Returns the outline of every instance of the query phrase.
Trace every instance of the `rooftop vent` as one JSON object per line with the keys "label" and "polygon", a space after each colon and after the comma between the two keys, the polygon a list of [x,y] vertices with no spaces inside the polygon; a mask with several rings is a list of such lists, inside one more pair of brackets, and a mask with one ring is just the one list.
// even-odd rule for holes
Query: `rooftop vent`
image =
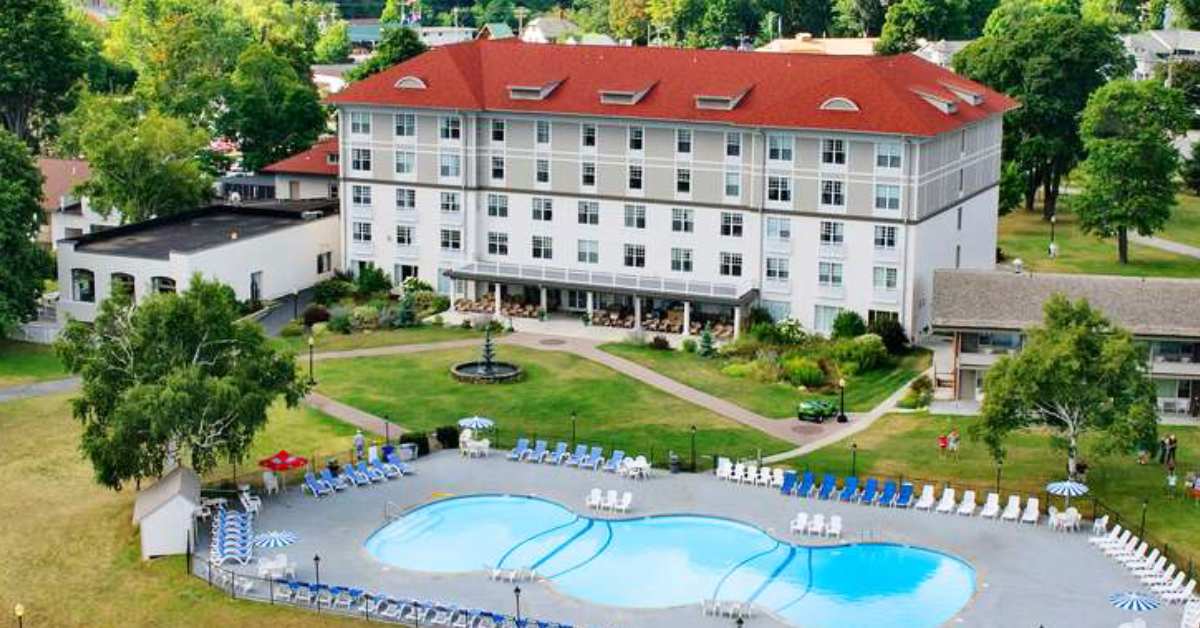
{"label": "rooftop vent", "polygon": [[819,108],[826,111],[842,111],[855,112],[860,111],[859,106],[852,100],[848,98],[839,96],[829,98],[822,102]]}
{"label": "rooftop vent", "polygon": [[394,85],[396,89],[417,89],[422,90],[427,88],[426,83],[419,77],[411,75],[406,75],[398,80]]}
{"label": "rooftop vent", "polygon": [[319,210],[306,210],[301,213],[302,220],[309,221],[318,219],[324,217],[324,212]]}
{"label": "rooftop vent", "polygon": [[547,82],[541,85],[508,85],[510,99],[517,100],[544,100],[561,84],[562,79]]}

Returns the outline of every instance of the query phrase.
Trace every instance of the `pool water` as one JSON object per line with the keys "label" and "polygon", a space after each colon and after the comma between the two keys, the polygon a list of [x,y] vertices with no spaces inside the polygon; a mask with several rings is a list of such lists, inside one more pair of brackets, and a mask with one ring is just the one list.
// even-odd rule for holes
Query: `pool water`
{"label": "pool water", "polygon": [[862,626],[919,628],[938,626],[957,614],[974,592],[975,571],[967,563],[936,551],[891,544],[857,544],[828,547],[809,547],[779,542],[756,527],[726,519],[688,515],[669,515],[620,520],[591,519],[547,500],[521,496],[479,495],[440,500],[414,510],[377,531],[366,541],[366,550],[381,561],[404,569],[444,573],[476,571],[492,567],[532,569],[564,593],[598,604],[624,607],[657,608],[697,604],[704,599],[751,602],[793,624],[816,628]]}

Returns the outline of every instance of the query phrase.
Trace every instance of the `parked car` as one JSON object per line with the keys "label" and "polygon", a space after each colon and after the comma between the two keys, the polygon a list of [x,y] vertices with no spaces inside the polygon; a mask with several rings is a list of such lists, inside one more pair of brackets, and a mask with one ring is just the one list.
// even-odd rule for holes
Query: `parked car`
{"label": "parked car", "polygon": [[810,421],[818,423],[822,423],[827,419],[833,417],[837,414],[837,407],[833,402],[822,400],[806,400],[797,404],[797,419],[803,421]]}

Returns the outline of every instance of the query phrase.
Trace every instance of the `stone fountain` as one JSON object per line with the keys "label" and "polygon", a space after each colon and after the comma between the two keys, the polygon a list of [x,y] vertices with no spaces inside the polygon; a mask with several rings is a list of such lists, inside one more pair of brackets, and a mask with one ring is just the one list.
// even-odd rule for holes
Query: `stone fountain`
{"label": "stone fountain", "polygon": [[522,368],[512,363],[495,360],[495,350],[490,328],[486,331],[480,360],[458,363],[451,367],[452,374],[458,381],[468,383],[498,383],[514,381],[520,378],[522,374]]}

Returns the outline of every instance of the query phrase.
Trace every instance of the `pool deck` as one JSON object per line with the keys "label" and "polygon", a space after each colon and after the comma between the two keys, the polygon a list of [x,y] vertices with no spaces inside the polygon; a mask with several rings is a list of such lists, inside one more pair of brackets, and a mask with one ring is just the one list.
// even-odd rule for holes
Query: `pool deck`
{"label": "pool deck", "polygon": [[[388,502],[405,509],[436,500],[435,494],[506,493],[536,495],[588,514],[583,498],[592,487],[631,490],[635,496],[631,513],[618,518],[671,513],[694,513],[728,517],[754,524],[780,539],[801,544],[822,544],[816,537],[791,536],[786,529],[797,511],[842,515],[845,527],[842,542],[872,541],[913,544],[953,554],[973,564],[977,574],[977,593],[950,625],[997,626],[1115,626],[1141,616],[1153,627],[1179,626],[1183,606],[1167,606],[1140,615],[1112,608],[1106,598],[1110,593],[1139,589],[1138,583],[1127,571],[1086,543],[1087,534],[1058,533],[1045,528],[967,517],[784,497],[772,489],[731,484],[709,475],[669,475],[661,471],[647,481],[630,481],[608,473],[508,462],[499,452],[486,459],[465,459],[455,451],[435,453],[414,463],[417,474],[369,487],[354,488],[317,500],[290,486],[286,494],[264,497],[264,507],[255,524],[256,531],[290,530],[301,539],[290,547],[257,551],[263,557],[285,552],[297,565],[297,579],[313,581],[313,555],[320,555],[321,583],[358,587],[402,597],[430,599],[502,612],[513,613],[513,584],[492,582],[481,572],[451,575],[404,571],[381,564],[363,549],[364,540],[385,523],[384,512]],[[605,607],[563,595],[546,582],[523,582],[521,600],[522,615],[584,626],[729,626],[730,619],[703,617],[698,605],[656,610]],[[759,613],[748,624],[760,627],[785,625]],[[253,574],[253,565],[239,569]]]}

